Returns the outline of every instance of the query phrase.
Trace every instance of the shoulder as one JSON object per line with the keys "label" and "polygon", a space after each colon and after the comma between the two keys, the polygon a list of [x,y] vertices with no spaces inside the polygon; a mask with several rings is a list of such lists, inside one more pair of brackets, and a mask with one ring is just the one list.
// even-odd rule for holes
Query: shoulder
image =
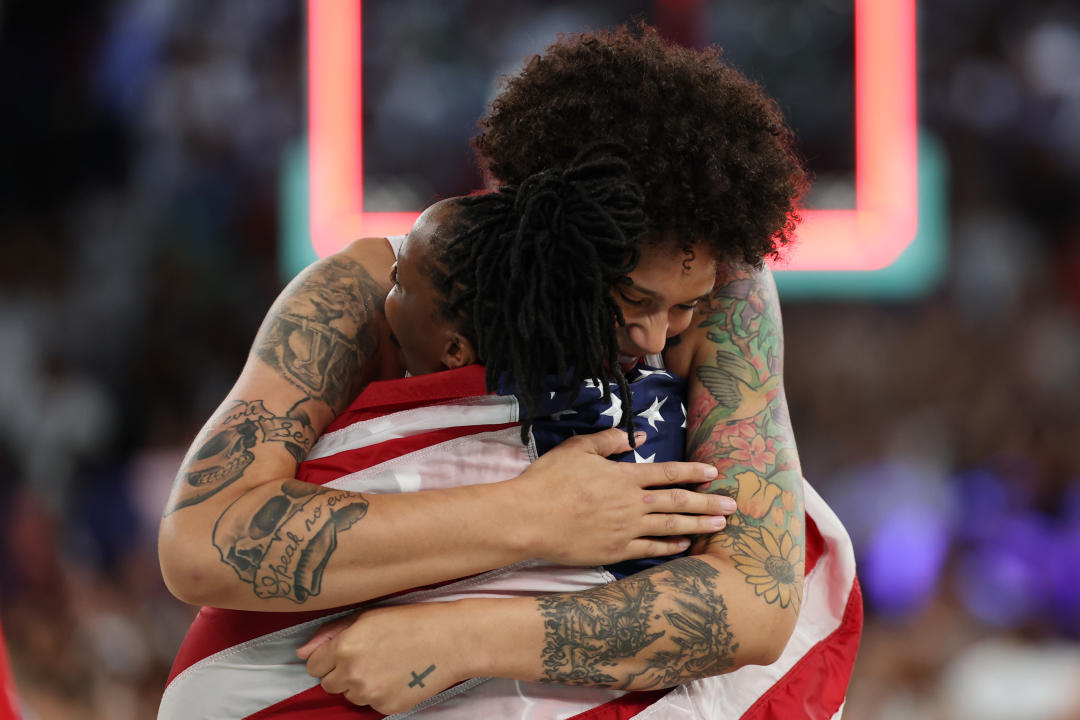
{"label": "shoulder", "polygon": [[384,237],[374,237],[355,240],[333,256],[348,263],[355,263],[359,265],[377,282],[384,292],[388,292],[390,287],[389,276],[391,268],[395,261],[395,253],[390,241]]}
{"label": "shoulder", "polygon": [[779,327],[780,321],[780,311],[774,277],[767,265],[759,270],[743,264],[728,264],[718,275],[714,289],[708,299],[699,304],[690,327],[682,334],[678,343],[664,351],[665,364],[678,374],[689,377],[693,367],[700,365],[704,357],[715,352],[715,327],[728,325],[733,319],[732,314],[738,314],[740,320],[750,320],[754,316],[763,315]]}

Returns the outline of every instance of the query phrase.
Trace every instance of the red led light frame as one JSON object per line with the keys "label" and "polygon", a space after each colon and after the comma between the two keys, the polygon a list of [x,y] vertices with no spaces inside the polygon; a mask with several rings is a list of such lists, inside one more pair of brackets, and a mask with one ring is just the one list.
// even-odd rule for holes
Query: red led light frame
{"label": "red led light frame", "polygon": [[[917,192],[916,39],[915,0],[855,0],[855,209],[805,211],[796,246],[781,267],[788,270],[876,270],[890,265],[915,238],[918,221]],[[319,257],[334,253],[356,238],[406,234],[420,212],[365,212],[363,208],[362,96],[362,0],[308,0],[308,57],[310,211],[312,245]]]}

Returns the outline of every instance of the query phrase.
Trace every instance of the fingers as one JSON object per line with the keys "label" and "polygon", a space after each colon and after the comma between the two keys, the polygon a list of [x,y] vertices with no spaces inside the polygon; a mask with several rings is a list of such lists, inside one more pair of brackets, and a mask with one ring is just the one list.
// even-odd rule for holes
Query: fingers
{"label": "fingers", "polygon": [[296,650],[297,656],[302,660],[308,659],[315,650],[341,633],[344,629],[348,628],[355,619],[355,616],[348,616],[323,625],[318,629],[313,637],[306,643]]}
{"label": "fingers", "polygon": [[641,558],[660,557],[674,555],[684,551],[690,546],[690,540],[686,538],[638,538],[627,544],[627,558]]}
{"label": "fingers", "polygon": [[334,669],[334,654],[330,651],[331,645],[328,643],[323,643],[311,653],[307,660],[306,668],[307,674],[314,678],[325,678],[330,671]]}
{"label": "fingers", "polygon": [[628,471],[636,473],[638,484],[642,487],[647,487],[678,484],[696,485],[715,479],[718,474],[717,468],[709,464],[689,462],[665,462],[661,463],[647,463],[627,464],[634,470]]}
{"label": "fingers", "polygon": [[333,670],[321,678],[320,684],[325,691],[330,694],[340,694],[344,693],[347,699],[349,692],[355,692],[350,686],[344,674],[338,671],[335,667]]}
{"label": "fingers", "polygon": [[723,529],[726,525],[726,518],[722,516],[689,515],[669,514],[654,514],[644,517],[645,534],[656,536],[678,536],[711,534]]}
{"label": "fingers", "polygon": [[[631,448],[627,433],[619,429],[612,429],[590,434],[576,436],[562,443],[562,446],[573,447],[577,446],[584,450],[604,457],[623,452],[628,452]],[[639,445],[645,442],[646,436],[645,431],[638,431],[635,435],[635,440]]]}
{"label": "fingers", "polygon": [[696,492],[680,488],[667,490],[663,489],[655,489],[646,492],[642,499],[651,513],[675,513],[695,515],[727,515],[737,511],[737,502],[732,498],[724,495]]}

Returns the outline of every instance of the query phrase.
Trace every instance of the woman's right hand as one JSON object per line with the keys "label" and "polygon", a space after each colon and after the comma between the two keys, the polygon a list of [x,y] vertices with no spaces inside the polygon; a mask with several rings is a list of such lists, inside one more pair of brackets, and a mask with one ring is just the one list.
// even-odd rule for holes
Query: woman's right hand
{"label": "woman's right hand", "polygon": [[566,565],[608,564],[634,558],[657,557],[679,553],[689,547],[689,536],[714,534],[726,525],[726,516],[736,511],[734,498],[670,486],[702,487],[718,475],[714,466],[693,462],[634,463],[610,461],[607,456],[631,450],[628,438],[624,431],[614,429],[570,438],[540,458],[523,473],[510,481],[523,508],[525,541],[536,557]]}

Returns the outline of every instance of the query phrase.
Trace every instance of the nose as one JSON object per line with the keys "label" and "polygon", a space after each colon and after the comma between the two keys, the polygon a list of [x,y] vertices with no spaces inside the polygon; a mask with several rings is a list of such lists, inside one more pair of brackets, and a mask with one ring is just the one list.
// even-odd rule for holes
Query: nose
{"label": "nose", "polygon": [[657,354],[662,351],[666,343],[669,325],[666,319],[654,316],[645,322],[631,325],[628,329],[630,340],[641,350],[648,354]]}
{"label": "nose", "polygon": [[628,325],[628,332],[630,339],[636,346],[640,350],[647,354],[660,354],[666,345],[667,339],[686,330],[691,321],[691,313],[674,310],[667,314],[658,313]]}

